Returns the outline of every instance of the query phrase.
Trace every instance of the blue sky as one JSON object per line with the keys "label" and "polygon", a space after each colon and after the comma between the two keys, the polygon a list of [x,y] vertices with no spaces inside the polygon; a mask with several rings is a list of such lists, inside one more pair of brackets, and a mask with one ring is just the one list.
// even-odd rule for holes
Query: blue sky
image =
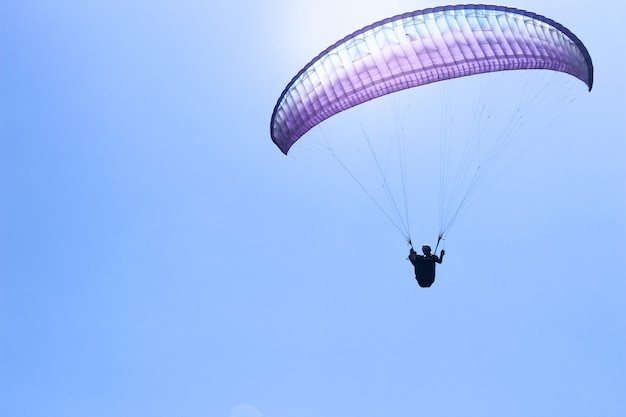
{"label": "blue sky", "polygon": [[626,412],[626,260],[626,133],[620,1],[599,0],[591,7],[564,1],[520,1],[508,5],[537,12],[563,23],[584,41],[596,66],[594,91],[580,95],[543,137],[456,224],[446,243],[446,257],[430,290],[416,286],[403,239],[374,210],[333,190],[295,159],[283,155],[269,139],[269,120],[276,100],[291,77],[316,54],[351,31],[385,17],[439,3],[399,1],[382,2],[322,0],[318,2],[10,1],[0,4],[0,358],[0,414],[13,417],[48,416],[372,417],[383,416],[623,416]]}

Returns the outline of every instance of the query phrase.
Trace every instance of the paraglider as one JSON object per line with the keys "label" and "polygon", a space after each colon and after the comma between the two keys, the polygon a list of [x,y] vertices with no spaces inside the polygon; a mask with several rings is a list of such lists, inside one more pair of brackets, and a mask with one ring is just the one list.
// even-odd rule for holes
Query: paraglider
{"label": "paraglider", "polygon": [[427,288],[433,284],[435,280],[436,263],[441,264],[446,251],[442,249],[439,257],[435,254],[431,254],[431,250],[430,246],[425,244],[422,248],[423,255],[418,255],[411,245],[409,256],[408,258],[414,267],[415,273],[415,277],[420,287]]}
{"label": "paraglider", "polygon": [[[328,47],[302,68],[285,87],[274,108],[270,126],[271,139],[286,156],[295,143],[314,127],[337,114],[371,100],[404,90],[464,77],[516,70],[547,70],[567,74],[583,82],[590,92],[593,85],[593,67],[590,55],[581,41],[567,28],[551,19],[528,11],[503,6],[467,4],[437,7],[414,11],[381,20],[354,32]],[[466,204],[470,193],[475,192],[477,181],[472,177],[465,193],[460,192],[459,204],[449,210],[448,219],[442,222],[438,236],[440,240]],[[402,231],[407,242],[412,242],[407,221],[395,226]],[[480,179],[489,164],[478,166],[476,178]],[[444,251],[441,258],[428,254],[429,258],[440,264]],[[412,250],[412,264],[420,257]],[[434,263],[432,263],[432,278],[434,281]]]}

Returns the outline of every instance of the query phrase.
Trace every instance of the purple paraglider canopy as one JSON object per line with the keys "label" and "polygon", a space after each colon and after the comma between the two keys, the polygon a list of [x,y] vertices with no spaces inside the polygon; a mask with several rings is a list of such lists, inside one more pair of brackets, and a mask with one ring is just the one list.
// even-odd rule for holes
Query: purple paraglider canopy
{"label": "purple paraglider canopy", "polygon": [[271,121],[271,138],[285,155],[294,143],[309,130],[324,120],[342,111],[378,97],[401,90],[443,80],[489,72],[528,69],[544,69],[568,73],[584,82],[591,91],[593,80],[593,67],[589,53],[580,40],[564,26],[548,18],[519,9],[488,5],[454,5],[427,9],[395,16],[362,28],[332,45],[307,64],[291,81],[282,93],[274,109]]}

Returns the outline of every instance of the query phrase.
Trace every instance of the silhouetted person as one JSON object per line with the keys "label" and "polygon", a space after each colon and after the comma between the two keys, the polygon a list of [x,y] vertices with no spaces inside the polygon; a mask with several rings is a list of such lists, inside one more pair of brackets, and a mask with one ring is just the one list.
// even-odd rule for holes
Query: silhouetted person
{"label": "silhouetted person", "polygon": [[413,265],[415,270],[416,279],[420,287],[430,287],[433,283],[435,279],[435,270],[436,268],[435,263],[441,264],[446,250],[441,249],[440,256],[441,257],[431,254],[431,247],[423,244],[422,249],[424,255],[418,255],[411,246],[409,259]]}

